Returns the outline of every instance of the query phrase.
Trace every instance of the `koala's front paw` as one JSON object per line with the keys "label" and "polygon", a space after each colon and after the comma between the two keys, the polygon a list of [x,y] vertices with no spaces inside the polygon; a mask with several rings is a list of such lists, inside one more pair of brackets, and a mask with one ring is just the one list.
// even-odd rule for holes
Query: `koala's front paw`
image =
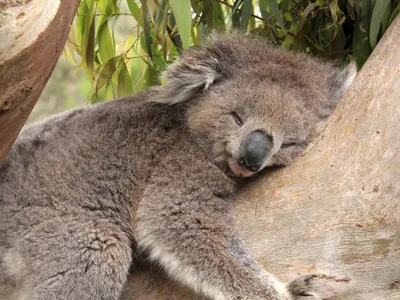
{"label": "koala's front paw", "polygon": [[314,299],[316,300],[323,299],[337,295],[340,291],[345,289],[350,281],[350,278],[344,277],[340,277],[323,274],[310,274],[299,276],[292,281],[287,284],[287,288],[290,294],[297,300],[304,299]]}

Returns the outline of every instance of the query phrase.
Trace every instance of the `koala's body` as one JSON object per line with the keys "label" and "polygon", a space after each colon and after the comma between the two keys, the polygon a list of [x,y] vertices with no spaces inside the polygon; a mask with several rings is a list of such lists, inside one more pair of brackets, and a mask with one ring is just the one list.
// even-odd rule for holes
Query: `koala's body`
{"label": "koala's body", "polygon": [[89,299],[118,299],[125,283],[132,260],[132,251],[145,252],[151,260],[161,265],[171,277],[212,299],[291,299],[297,294],[307,293],[307,277],[297,279],[290,285],[283,284],[258,266],[252,259],[235,230],[230,211],[238,180],[252,175],[267,166],[286,165],[301,153],[318,127],[329,115],[355,75],[354,66],[340,70],[302,54],[284,52],[263,41],[236,34],[211,38],[204,46],[191,49],[166,70],[166,84],[141,94],[66,112],[27,127],[21,133],[0,169],[0,297],[20,300]]}

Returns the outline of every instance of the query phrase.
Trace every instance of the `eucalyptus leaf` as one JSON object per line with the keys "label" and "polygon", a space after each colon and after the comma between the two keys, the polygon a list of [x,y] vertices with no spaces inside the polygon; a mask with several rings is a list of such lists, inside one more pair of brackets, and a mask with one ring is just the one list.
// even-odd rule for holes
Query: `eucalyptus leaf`
{"label": "eucalyptus leaf", "polygon": [[282,28],[284,28],[283,21],[279,8],[277,0],[267,0],[269,6],[275,18],[278,25]]}
{"label": "eucalyptus leaf", "polygon": [[125,63],[121,63],[122,66],[120,71],[118,75],[118,83],[117,88],[118,92],[118,96],[129,95],[133,94],[132,81],[131,77],[126,67]]}
{"label": "eucalyptus leaf", "polygon": [[114,42],[109,29],[108,24],[108,19],[105,15],[100,22],[100,23],[97,34],[97,42],[99,50],[99,54],[102,61],[103,62],[105,62],[109,60],[115,56]]}
{"label": "eucalyptus leaf", "polygon": [[381,37],[388,28],[400,10],[399,0],[351,0],[347,1],[331,0],[298,1],[290,0],[150,0],[81,0],[75,22],[71,29],[64,51],[67,60],[78,67],[84,67],[88,80],[87,86],[92,86],[90,94],[95,96],[91,102],[109,99],[118,95],[134,93],[159,82],[159,73],[184,50],[198,44],[214,31],[226,31],[233,27],[244,32],[261,35],[283,48],[304,51],[311,54],[340,59],[348,55],[353,55],[361,67]]}
{"label": "eucalyptus leaf", "polygon": [[191,16],[191,6],[190,1],[174,0],[169,0],[170,5],[174,15],[178,29],[181,41],[184,49],[188,49],[190,44],[191,30],[192,23]]}
{"label": "eucalyptus leaf", "polygon": [[372,49],[374,49],[377,43],[377,40],[382,20],[388,5],[390,4],[390,0],[380,0],[375,3],[372,14],[370,28],[370,44]]}
{"label": "eucalyptus leaf", "polygon": [[400,11],[400,4],[396,6],[394,10],[393,10],[391,15],[389,19],[387,27],[391,26],[390,25],[393,21],[397,15]]}
{"label": "eucalyptus leaf", "polygon": [[252,0],[244,0],[243,3],[242,7],[240,23],[240,27],[242,31],[246,31],[248,24],[251,12],[252,12]]}

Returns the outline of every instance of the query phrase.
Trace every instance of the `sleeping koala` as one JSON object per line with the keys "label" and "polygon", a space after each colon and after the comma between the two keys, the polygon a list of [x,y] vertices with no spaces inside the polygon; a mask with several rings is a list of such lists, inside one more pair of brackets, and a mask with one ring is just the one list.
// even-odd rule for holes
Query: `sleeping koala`
{"label": "sleeping koala", "polygon": [[68,111],[27,127],[21,133],[0,169],[0,298],[40,300],[69,299],[73,300],[118,299],[126,281],[132,258],[132,251],[144,253],[153,261],[161,265],[170,276],[210,299],[294,299],[297,294],[309,294],[307,282],[313,276],[303,276],[286,285],[258,266],[251,257],[234,227],[230,212],[238,182],[269,166],[288,164],[301,153],[352,81],[356,73],[354,65],[340,70],[302,54],[281,51],[263,40],[233,34],[212,37],[202,46],[191,49],[165,71],[166,84],[135,96]]}

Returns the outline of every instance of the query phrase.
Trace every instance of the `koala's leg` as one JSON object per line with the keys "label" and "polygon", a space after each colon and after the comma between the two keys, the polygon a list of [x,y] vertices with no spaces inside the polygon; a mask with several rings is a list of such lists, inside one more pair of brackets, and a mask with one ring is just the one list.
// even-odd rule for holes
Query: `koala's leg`
{"label": "koala's leg", "polygon": [[[137,234],[139,248],[147,251],[151,259],[160,263],[170,276],[212,299],[247,299],[251,300],[264,299],[293,299],[286,285],[282,283],[256,265],[236,233],[229,210],[231,199],[225,196],[231,194],[224,182],[230,180],[217,173],[203,172],[198,168],[194,168],[193,172],[186,172],[183,176],[179,171],[187,161],[177,160],[165,166],[150,182],[142,198],[137,215]],[[213,168],[205,163],[201,168]]]}
{"label": "koala's leg", "polygon": [[91,300],[95,299],[108,300],[118,300],[127,278],[131,260],[130,241],[126,234],[116,225],[104,219],[82,221],[81,219],[67,218],[51,219],[37,226],[23,237],[13,243],[13,247],[8,251],[5,258],[6,270],[8,274],[16,283],[16,288],[13,299],[24,300]]}

